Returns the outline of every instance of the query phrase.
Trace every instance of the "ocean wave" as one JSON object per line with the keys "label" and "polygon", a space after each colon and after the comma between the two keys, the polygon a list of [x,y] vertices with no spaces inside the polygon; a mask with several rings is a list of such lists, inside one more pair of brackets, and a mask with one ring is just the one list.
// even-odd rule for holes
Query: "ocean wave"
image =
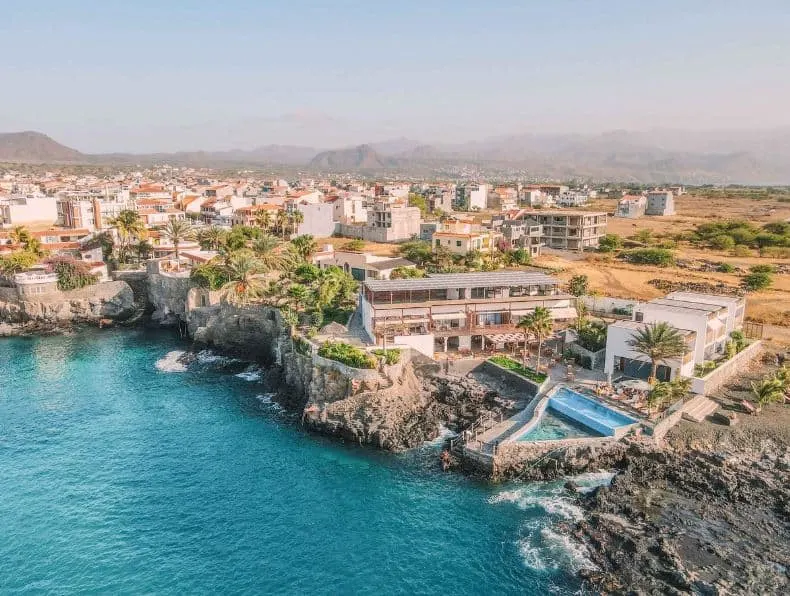
{"label": "ocean wave", "polygon": [[578,521],[584,518],[584,511],[567,497],[563,496],[564,488],[560,486],[548,490],[544,487],[525,487],[508,490],[504,490],[489,498],[489,504],[506,503],[511,503],[524,510],[535,509],[540,509],[549,514],[573,521]]}
{"label": "ocean wave", "polygon": [[256,396],[256,399],[262,404],[274,410],[279,411],[283,411],[284,409],[281,405],[274,401],[273,398],[274,394],[270,393],[265,394],[260,394]]}
{"label": "ocean wave", "polygon": [[179,350],[175,350],[169,352],[155,363],[155,367],[162,372],[176,373],[187,372],[187,365],[182,360],[186,353],[185,351]]}
{"label": "ocean wave", "polygon": [[592,472],[581,474],[571,478],[578,486],[578,492],[585,493],[591,492],[597,488],[603,486],[609,486],[617,472],[604,471],[602,470],[597,472]]}
{"label": "ocean wave", "polygon": [[195,354],[195,361],[201,364],[218,364],[223,365],[240,362],[238,359],[220,355],[210,350],[202,350]]}
{"label": "ocean wave", "polygon": [[237,377],[250,382],[260,380],[263,372],[257,365],[250,365],[247,369],[235,375]]}
{"label": "ocean wave", "polygon": [[456,437],[457,433],[440,424],[438,436],[434,439],[429,441],[425,441],[425,446],[439,446],[443,444],[447,439]]}

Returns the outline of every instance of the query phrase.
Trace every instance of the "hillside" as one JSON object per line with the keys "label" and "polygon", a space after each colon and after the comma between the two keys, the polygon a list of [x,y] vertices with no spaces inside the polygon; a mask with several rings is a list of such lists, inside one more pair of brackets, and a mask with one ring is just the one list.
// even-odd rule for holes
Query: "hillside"
{"label": "hillside", "polygon": [[76,150],[63,145],[44,134],[32,131],[26,131],[15,133],[0,133],[0,162],[52,163],[85,161],[86,156]]}
{"label": "hillside", "polygon": [[361,145],[353,148],[325,151],[320,153],[313,158],[309,163],[309,167],[313,169],[326,170],[378,170],[387,168],[389,163],[383,158],[369,145]]}

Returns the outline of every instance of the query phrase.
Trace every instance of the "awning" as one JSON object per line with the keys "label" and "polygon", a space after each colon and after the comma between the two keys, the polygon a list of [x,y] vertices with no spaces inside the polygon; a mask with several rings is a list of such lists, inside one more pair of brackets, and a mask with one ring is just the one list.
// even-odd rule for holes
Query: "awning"
{"label": "awning", "polygon": [[484,335],[485,340],[495,343],[514,343],[519,342],[524,340],[524,336],[521,334],[509,333],[511,334],[502,334]]}
{"label": "awning", "polygon": [[465,313],[461,312],[457,312],[455,313],[440,313],[431,315],[433,320],[448,320],[461,319],[461,318],[465,319],[466,317]]}

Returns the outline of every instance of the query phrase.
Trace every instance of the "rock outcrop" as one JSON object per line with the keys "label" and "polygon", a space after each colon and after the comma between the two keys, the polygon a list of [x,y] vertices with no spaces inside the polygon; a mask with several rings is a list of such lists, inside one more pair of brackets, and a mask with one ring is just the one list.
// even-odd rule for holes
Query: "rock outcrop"
{"label": "rock outcrop", "polygon": [[4,324],[3,333],[7,335],[23,333],[30,331],[44,332],[80,323],[97,323],[103,319],[122,321],[130,317],[136,311],[132,289],[124,282],[117,281],[102,283],[67,292],[58,292],[44,295],[38,300],[21,300],[13,288],[0,288],[0,323]]}

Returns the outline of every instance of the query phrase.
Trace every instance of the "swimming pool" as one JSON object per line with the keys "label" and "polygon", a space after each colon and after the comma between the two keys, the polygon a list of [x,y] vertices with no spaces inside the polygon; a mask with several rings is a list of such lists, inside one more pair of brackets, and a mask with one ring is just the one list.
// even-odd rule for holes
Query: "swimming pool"
{"label": "swimming pool", "polygon": [[549,407],[579,422],[605,436],[619,436],[626,429],[632,425],[638,423],[638,420],[607,406],[602,403],[587,397],[562,385],[549,399]]}
{"label": "swimming pool", "polygon": [[541,441],[604,436],[619,437],[625,434],[631,426],[639,422],[635,419],[564,386],[560,386],[551,393],[545,403],[538,406],[537,414],[518,432],[512,440],[521,441]]}
{"label": "swimming pool", "polygon": [[542,441],[561,440],[575,438],[600,437],[601,435],[595,431],[584,425],[559,413],[547,409],[540,416],[536,423],[533,425],[517,439],[520,441]]}

